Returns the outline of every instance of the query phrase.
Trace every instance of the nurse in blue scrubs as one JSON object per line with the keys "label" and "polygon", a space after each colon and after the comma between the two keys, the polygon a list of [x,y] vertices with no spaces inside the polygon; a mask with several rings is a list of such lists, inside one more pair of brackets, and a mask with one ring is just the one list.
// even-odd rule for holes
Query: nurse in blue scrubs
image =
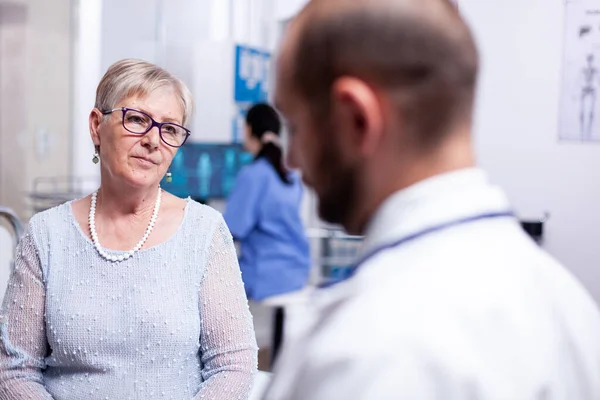
{"label": "nurse in blue scrubs", "polygon": [[307,284],[310,266],[309,246],[300,215],[300,207],[303,194],[303,187],[298,174],[287,169],[284,163],[279,138],[281,123],[277,112],[268,104],[256,104],[248,110],[246,118],[246,132],[244,142],[245,149],[254,155],[254,162],[242,169],[238,175],[235,185],[228,199],[224,217],[235,240],[241,244],[240,265],[248,299],[260,302],[271,297],[299,290]]}

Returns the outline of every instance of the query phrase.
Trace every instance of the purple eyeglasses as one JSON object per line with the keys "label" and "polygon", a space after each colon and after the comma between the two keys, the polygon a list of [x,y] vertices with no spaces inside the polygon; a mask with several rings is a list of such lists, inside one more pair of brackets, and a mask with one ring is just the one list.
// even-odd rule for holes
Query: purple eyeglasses
{"label": "purple eyeglasses", "polygon": [[122,111],[122,124],[125,129],[132,133],[142,135],[148,133],[155,125],[158,129],[161,140],[166,144],[172,147],[182,147],[190,135],[191,131],[180,125],[168,122],[160,123],[156,121],[149,115],[142,111],[129,108],[123,107],[110,110],[101,111],[103,115],[107,115],[117,111]]}

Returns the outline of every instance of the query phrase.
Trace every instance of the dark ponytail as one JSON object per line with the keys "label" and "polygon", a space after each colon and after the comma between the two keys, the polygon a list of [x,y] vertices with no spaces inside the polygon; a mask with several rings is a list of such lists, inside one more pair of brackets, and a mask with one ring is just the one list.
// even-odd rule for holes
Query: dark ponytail
{"label": "dark ponytail", "polygon": [[254,159],[265,158],[272,165],[282,182],[287,184],[291,184],[289,177],[289,170],[285,167],[283,159],[283,152],[278,142],[281,126],[281,122],[276,110],[267,104],[260,104],[253,105],[248,111],[246,117],[246,123],[250,128],[251,134],[263,143],[262,147]]}

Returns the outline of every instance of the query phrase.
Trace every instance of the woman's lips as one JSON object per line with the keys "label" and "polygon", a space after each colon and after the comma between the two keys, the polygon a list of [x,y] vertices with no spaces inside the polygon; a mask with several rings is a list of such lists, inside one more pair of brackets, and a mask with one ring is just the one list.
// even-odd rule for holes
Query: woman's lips
{"label": "woman's lips", "polygon": [[137,160],[143,164],[148,165],[158,165],[158,163],[153,161],[152,159],[141,157],[134,156],[133,158],[137,159]]}

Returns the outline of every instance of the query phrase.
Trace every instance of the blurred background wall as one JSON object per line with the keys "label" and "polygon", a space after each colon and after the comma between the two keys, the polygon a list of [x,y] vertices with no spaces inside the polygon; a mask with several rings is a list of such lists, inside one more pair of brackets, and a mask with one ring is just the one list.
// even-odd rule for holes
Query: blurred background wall
{"label": "blurred background wall", "polygon": [[8,1],[2,0],[0,4],[0,204],[11,206],[22,216],[27,216],[27,204],[23,196],[31,189],[31,183],[34,177],[44,175],[68,175],[72,166],[70,158],[71,146],[72,78],[72,8],[70,0],[12,0]]}

